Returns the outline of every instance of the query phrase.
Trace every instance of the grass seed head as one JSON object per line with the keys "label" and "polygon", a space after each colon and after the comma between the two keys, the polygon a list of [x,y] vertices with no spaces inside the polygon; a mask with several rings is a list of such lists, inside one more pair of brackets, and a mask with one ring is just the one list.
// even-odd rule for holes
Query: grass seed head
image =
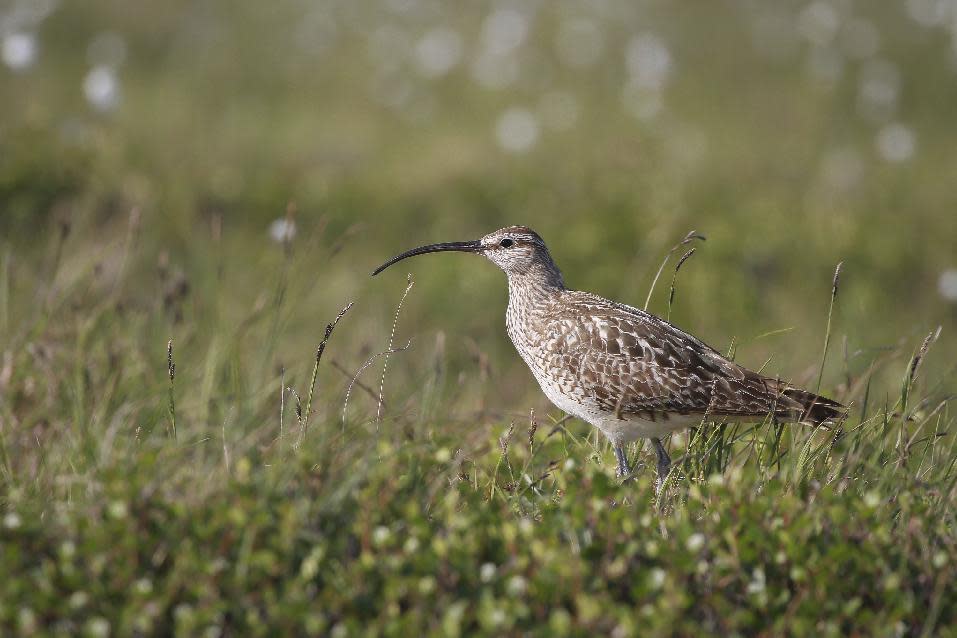
{"label": "grass seed head", "polygon": [[167,355],[168,375],[171,382],[175,379],[175,365],[173,357],[173,340],[169,339],[167,346]]}
{"label": "grass seed head", "polygon": [[530,451],[533,447],[535,434],[538,428],[538,422],[536,418],[534,408],[530,412],[530,422],[528,438],[528,444]]}

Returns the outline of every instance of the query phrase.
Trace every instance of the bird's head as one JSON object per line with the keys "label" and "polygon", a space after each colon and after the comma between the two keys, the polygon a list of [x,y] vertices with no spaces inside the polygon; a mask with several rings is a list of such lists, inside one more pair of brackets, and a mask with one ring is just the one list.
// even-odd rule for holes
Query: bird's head
{"label": "bird's head", "polygon": [[479,240],[482,254],[504,271],[508,275],[522,275],[529,274],[538,268],[554,268],[554,264],[543,240],[535,231],[523,226],[512,226],[495,231],[485,236]]}
{"label": "bird's head", "polygon": [[510,277],[533,277],[542,279],[547,284],[563,287],[561,274],[555,265],[542,238],[531,229],[523,226],[511,226],[490,233],[478,240],[473,241],[432,244],[413,249],[396,256],[375,270],[373,276],[397,262],[412,256],[434,252],[449,251],[471,252],[483,255],[504,271]]}

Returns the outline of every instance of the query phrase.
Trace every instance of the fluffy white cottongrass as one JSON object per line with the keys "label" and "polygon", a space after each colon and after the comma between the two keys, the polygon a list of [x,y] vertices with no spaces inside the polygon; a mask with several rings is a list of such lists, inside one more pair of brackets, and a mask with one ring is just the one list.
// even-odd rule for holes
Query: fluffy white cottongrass
{"label": "fluffy white cottongrass", "polygon": [[916,150],[916,139],[912,129],[900,123],[893,123],[882,128],[878,133],[876,139],[876,144],[878,152],[883,159],[890,162],[903,162],[911,159]]}
{"label": "fluffy white cottongrass", "polygon": [[2,44],[0,48],[0,57],[9,68],[15,71],[24,71],[30,68],[36,60],[38,51],[36,36],[31,33],[22,32],[18,33],[12,33],[3,37]]}
{"label": "fluffy white cottongrass", "polygon": [[938,280],[938,291],[942,298],[951,302],[957,302],[957,269],[951,268],[942,272]]}
{"label": "fluffy white cottongrass", "polygon": [[507,110],[501,115],[496,124],[495,135],[499,145],[504,150],[511,153],[521,153],[530,150],[536,143],[539,137],[539,125],[538,120],[532,112],[524,108],[514,107]]}
{"label": "fluffy white cottongrass", "polygon": [[421,74],[427,77],[434,78],[445,75],[459,63],[463,53],[463,43],[461,35],[456,31],[446,27],[439,27],[429,31],[417,42],[414,52],[417,66]]}
{"label": "fluffy white cottongrass", "polygon": [[273,241],[280,243],[287,243],[292,241],[295,237],[297,231],[295,221],[287,217],[281,217],[272,222],[269,229],[269,234]]}
{"label": "fluffy white cottongrass", "polygon": [[90,70],[83,81],[83,91],[88,102],[96,109],[104,112],[113,110],[119,105],[121,98],[120,86],[114,68],[101,65]]}
{"label": "fluffy white cottongrass", "polygon": [[686,546],[688,550],[692,552],[696,552],[703,548],[706,540],[704,535],[700,533],[697,533],[690,535],[686,542]]}

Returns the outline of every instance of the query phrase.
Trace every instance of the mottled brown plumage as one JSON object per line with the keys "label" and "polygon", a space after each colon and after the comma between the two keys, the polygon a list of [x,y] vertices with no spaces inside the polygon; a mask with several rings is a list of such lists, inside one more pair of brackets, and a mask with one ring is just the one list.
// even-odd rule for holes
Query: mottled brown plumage
{"label": "mottled brown plumage", "polygon": [[423,253],[453,250],[480,253],[498,265],[508,276],[509,298],[506,320],[508,335],[549,399],[561,409],[598,427],[614,445],[620,476],[628,471],[623,445],[643,437],[652,439],[659,457],[659,482],[671,464],[659,438],[695,423],[707,416],[720,420],[759,420],[769,415],[780,421],[804,421],[818,424],[843,417],[843,405],[747,369],[731,361],[706,344],[655,315],[584,292],[568,290],[541,237],[528,227],[514,226],[496,231],[475,242],[430,245],[403,253],[376,270],[375,274],[403,258]]}

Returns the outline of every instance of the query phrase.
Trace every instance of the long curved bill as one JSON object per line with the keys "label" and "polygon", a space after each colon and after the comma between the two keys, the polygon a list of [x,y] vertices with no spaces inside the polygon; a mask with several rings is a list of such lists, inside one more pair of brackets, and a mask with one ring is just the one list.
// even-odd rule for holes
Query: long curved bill
{"label": "long curved bill", "polygon": [[371,276],[375,276],[390,266],[406,258],[418,255],[430,253],[448,251],[471,252],[480,252],[485,249],[479,241],[468,241],[466,242],[453,242],[432,244],[412,249],[394,257],[374,270]]}

